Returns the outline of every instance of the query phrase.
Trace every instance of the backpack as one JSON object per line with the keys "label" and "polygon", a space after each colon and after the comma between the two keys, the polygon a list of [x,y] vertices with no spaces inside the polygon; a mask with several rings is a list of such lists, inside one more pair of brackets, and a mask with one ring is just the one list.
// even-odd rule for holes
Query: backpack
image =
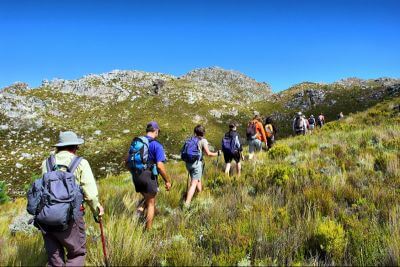
{"label": "backpack", "polygon": [[132,140],[128,153],[127,165],[130,170],[136,172],[141,172],[146,169],[149,169],[151,166],[148,165],[149,149],[149,144],[155,140],[149,140],[147,137],[143,136],[141,137],[137,137]]}
{"label": "backpack", "polygon": [[301,117],[296,117],[295,122],[295,129],[296,131],[300,131],[304,130],[304,127],[303,122]]}
{"label": "backpack", "polygon": [[76,182],[76,178],[74,174],[82,159],[81,157],[74,157],[69,166],[63,166],[67,168],[66,172],[59,169],[62,165],[55,164],[55,156],[51,155],[46,161],[47,171],[43,176],[35,181],[27,193],[27,209],[28,213],[34,216],[34,225],[42,230],[42,227],[60,231],[64,231],[68,229],[69,224],[72,220],[76,220],[80,214],[80,208],[83,201],[83,197],[80,186]]}
{"label": "backpack", "polygon": [[249,123],[247,127],[246,134],[247,139],[250,140],[255,139],[256,137],[257,130],[256,129],[256,123],[253,121],[249,122]]}
{"label": "backpack", "polygon": [[184,144],[181,150],[181,159],[187,163],[193,163],[202,159],[202,153],[199,149],[198,142],[199,144],[200,138],[194,136],[192,137],[187,139]]}
{"label": "backpack", "polygon": [[315,123],[315,118],[309,118],[308,121],[310,125],[314,125]]}
{"label": "backpack", "polygon": [[221,144],[222,142],[222,149],[223,153],[227,154],[234,155],[238,153],[238,148],[236,145],[236,140],[237,136],[238,136],[236,132],[227,132],[223,138]]}
{"label": "backpack", "polygon": [[271,138],[273,135],[273,126],[271,124],[267,124],[266,126],[265,124],[265,131],[268,138]]}

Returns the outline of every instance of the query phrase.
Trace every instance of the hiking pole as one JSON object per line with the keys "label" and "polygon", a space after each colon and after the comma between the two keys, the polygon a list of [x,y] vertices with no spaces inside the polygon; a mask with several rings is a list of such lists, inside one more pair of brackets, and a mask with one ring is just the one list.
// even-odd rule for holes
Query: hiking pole
{"label": "hiking pole", "polygon": [[101,235],[102,246],[104,259],[105,265],[107,267],[109,266],[107,255],[106,249],[106,245],[105,238],[104,234],[102,221],[102,217],[99,217],[98,219],[100,227]]}

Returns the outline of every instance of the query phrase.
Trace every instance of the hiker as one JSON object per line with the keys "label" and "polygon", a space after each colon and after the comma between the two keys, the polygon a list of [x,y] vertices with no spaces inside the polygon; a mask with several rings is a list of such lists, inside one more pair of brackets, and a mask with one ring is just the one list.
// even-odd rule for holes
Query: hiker
{"label": "hiker", "polygon": [[272,117],[267,117],[265,120],[265,131],[267,139],[267,144],[268,150],[271,149],[275,141],[276,128],[274,123],[273,122]]}
{"label": "hiker", "polygon": [[302,114],[302,112],[298,112],[295,118],[294,118],[292,127],[295,134],[298,135],[305,135],[307,131],[307,122]]}
{"label": "hiker", "polygon": [[308,133],[310,124],[309,125],[308,118],[307,120],[305,115],[302,115],[303,120],[306,122],[306,133]]}
{"label": "hiker", "polygon": [[126,165],[131,173],[136,192],[140,193],[144,197],[139,203],[137,211],[138,215],[143,215],[146,209],[147,210],[146,219],[146,228],[147,230],[151,229],[153,221],[155,210],[156,196],[159,191],[158,182],[158,174],[161,175],[165,183],[166,190],[169,191],[171,187],[171,180],[166,171],[164,163],[166,158],[163,146],[156,140],[160,133],[160,128],[156,121],[152,121],[147,124],[146,129],[146,136],[143,136],[134,138],[132,142],[126,158]]}
{"label": "hiker", "polygon": [[201,125],[197,125],[194,129],[194,135],[186,140],[184,145],[181,151],[181,156],[182,160],[186,162],[186,168],[190,177],[190,185],[187,193],[185,202],[183,207],[189,207],[194,194],[196,190],[200,193],[202,190],[202,181],[201,181],[204,171],[204,166],[205,168],[203,157],[204,154],[210,157],[215,157],[220,155],[221,151],[214,152],[210,152],[208,142],[205,138],[205,127]]}
{"label": "hiker", "polygon": [[321,112],[317,119],[317,124],[319,128],[323,128],[322,127],[325,123],[325,118],[323,114]]}
{"label": "hiker", "polygon": [[337,117],[338,120],[340,120],[344,118],[344,116],[343,112],[340,112]]}
{"label": "hiker", "polygon": [[235,123],[230,123],[229,126],[229,131],[225,134],[223,139],[222,140],[222,150],[224,157],[224,158],[226,165],[225,170],[225,174],[228,175],[230,174],[231,165],[231,161],[233,160],[237,163],[236,164],[237,175],[240,176],[241,172],[241,165],[240,161],[242,156],[241,153],[243,149],[242,150],[242,145],[240,141],[240,137],[238,133],[237,132],[237,124]]}
{"label": "hiker", "polygon": [[252,121],[249,122],[247,127],[246,134],[247,139],[249,146],[249,159],[252,160],[254,156],[254,154],[260,152],[262,149],[262,143],[264,142],[267,149],[268,145],[267,140],[264,128],[261,121],[261,117],[259,115],[255,115]]}
{"label": "hiker", "polygon": [[[94,177],[88,161],[76,155],[79,145],[83,144],[84,140],[77,137],[73,131],[60,132],[58,143],[54,145],[57,151],[42,163],[42,169],[43,177],[35,181],[32,187],[28,192],[28,202],[27,209],[30,214],[34,215],[34,225],[41,230],[48,259],[48,266],[84,266],[85,262],[86,250],[85,223],[83,218],[84,212],[83,202],[86,202],[94,215],[97,222],[99,217],[103,216],[104,210],[98,199],[98,191]],[[64,248],[67,251],[65,256]]]}
{"label": "hiker", "polygon": [[314,117],[314,115],[311,115],[308,120],[309,126],[309,130],[311,135],[312,133],[315,128],[316,121]]}

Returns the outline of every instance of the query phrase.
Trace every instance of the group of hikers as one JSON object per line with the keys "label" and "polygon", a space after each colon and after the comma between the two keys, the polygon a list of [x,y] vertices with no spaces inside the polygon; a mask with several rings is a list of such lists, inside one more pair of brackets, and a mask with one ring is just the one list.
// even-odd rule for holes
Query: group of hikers
{"label": "group of hikers", "polygon": [[[295,135],[304,135],[308,133],[311,134],[316,127],[322,128],[325,123],[325,118],[324,116],[321,112],[317,118],[316,118],[312,115],[307,119],[306,120],[306,116],[301,113],[303,112],[298,112],[293,120],[292,128]],[[343,113],[340,114],[343,115]]]}
{"label": "group of hikers", "polygon": [[[86,245],[85,224],[83,217],[85,210],[83,203],[87,203],[93,214],[96,221],[100,222],[105,210],[100,203],[95,179],[88,161],[77,155],[78,147],[85,142],[72,131],[60,132],[58,143],[54,145],[57,151],[42,163],[42,177],[34,182],[27,195],[28,200],[27,211],[34,216],[33,223],[42,232],[49,266],[83,266],[86,253]],[[136,214],[146,219],[146,229],[151,229],[155,212],[156,196],[159,191],[158,175],[162,177],[167,191],[171,190],[172,181],[165,167],[166,155],[163,145],[157,140],[161,130],[157,122],[151,121],[146,125],[145,135],[133,139],[125,158],[125,165],[130,172],[136,192],[141,194],[143,198],[138,204]],[[181,157],[184,162],[190,181],[183,204],[183,209],[189,208],[192,199],[196,191],[202,192],[202,180],[204,173],[204,156],[217,157],[223,154],[225,162],[225,174],[230,175],[233,160],[236,162],[236,172],[239,177],[241,173],[241,162],[244,158],[243,153],[243,141],[237,130],[238,124],[233,121],[221,141],[221,149],[213,153],[205,136],[207,131],[203,125],[196,125],[192,136],[185,141],[181,151]],[[273,146],[277,130],[271,117],[267,117],[264,122],[260,115],[255,115],[253,119],[247,124],[246,137],[249,149],[248,160],[254,160],[265,144],[265,149],[268,150]],[[326,121],[321,113],[316,123],[313,115],[307,121],[300,111],[293,120],[293,128],[296,134],[305,134],[307,130],[312,131],[317,123],[320,128]],[[63,249],[67,251],[66,256]]]}

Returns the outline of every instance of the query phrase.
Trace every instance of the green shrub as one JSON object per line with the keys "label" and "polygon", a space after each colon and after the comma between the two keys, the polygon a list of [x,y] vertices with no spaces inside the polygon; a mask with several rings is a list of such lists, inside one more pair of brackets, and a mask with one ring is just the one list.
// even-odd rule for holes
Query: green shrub
{"label": "green shrub", "polygon": [[282,165],[277,165],[279,166],[274,166],[271,173],[272,182],[276,185],[281,186],[287,183],[290,178],[291,174],[292,176],[294,172],[292,168],[288,166]]}
{"label": "green shrub", "polygon": [[342,258],[343,258],[346,245],[347,241],[346,240],[346,234],[341,224],[329,219],[325,219],[319,222],[317,226],[316,231],[314,235],[313,240],[318,247],[318,250],[324,255],[331,259],[336,263],[340,263]]}
{"label": "green shrub", "polygon": [[273,146],[268,152],[269,157],[272,159],[283,159],[289,155],[293,151],[286,145],[280,144],[276,144],[278,145]]}
{"label": "green shrub", "polygon": [[9,201],[9,196],[7,194],[7,189],[6,185],[4,181],[0,181],[0,204],[3,204]]}

